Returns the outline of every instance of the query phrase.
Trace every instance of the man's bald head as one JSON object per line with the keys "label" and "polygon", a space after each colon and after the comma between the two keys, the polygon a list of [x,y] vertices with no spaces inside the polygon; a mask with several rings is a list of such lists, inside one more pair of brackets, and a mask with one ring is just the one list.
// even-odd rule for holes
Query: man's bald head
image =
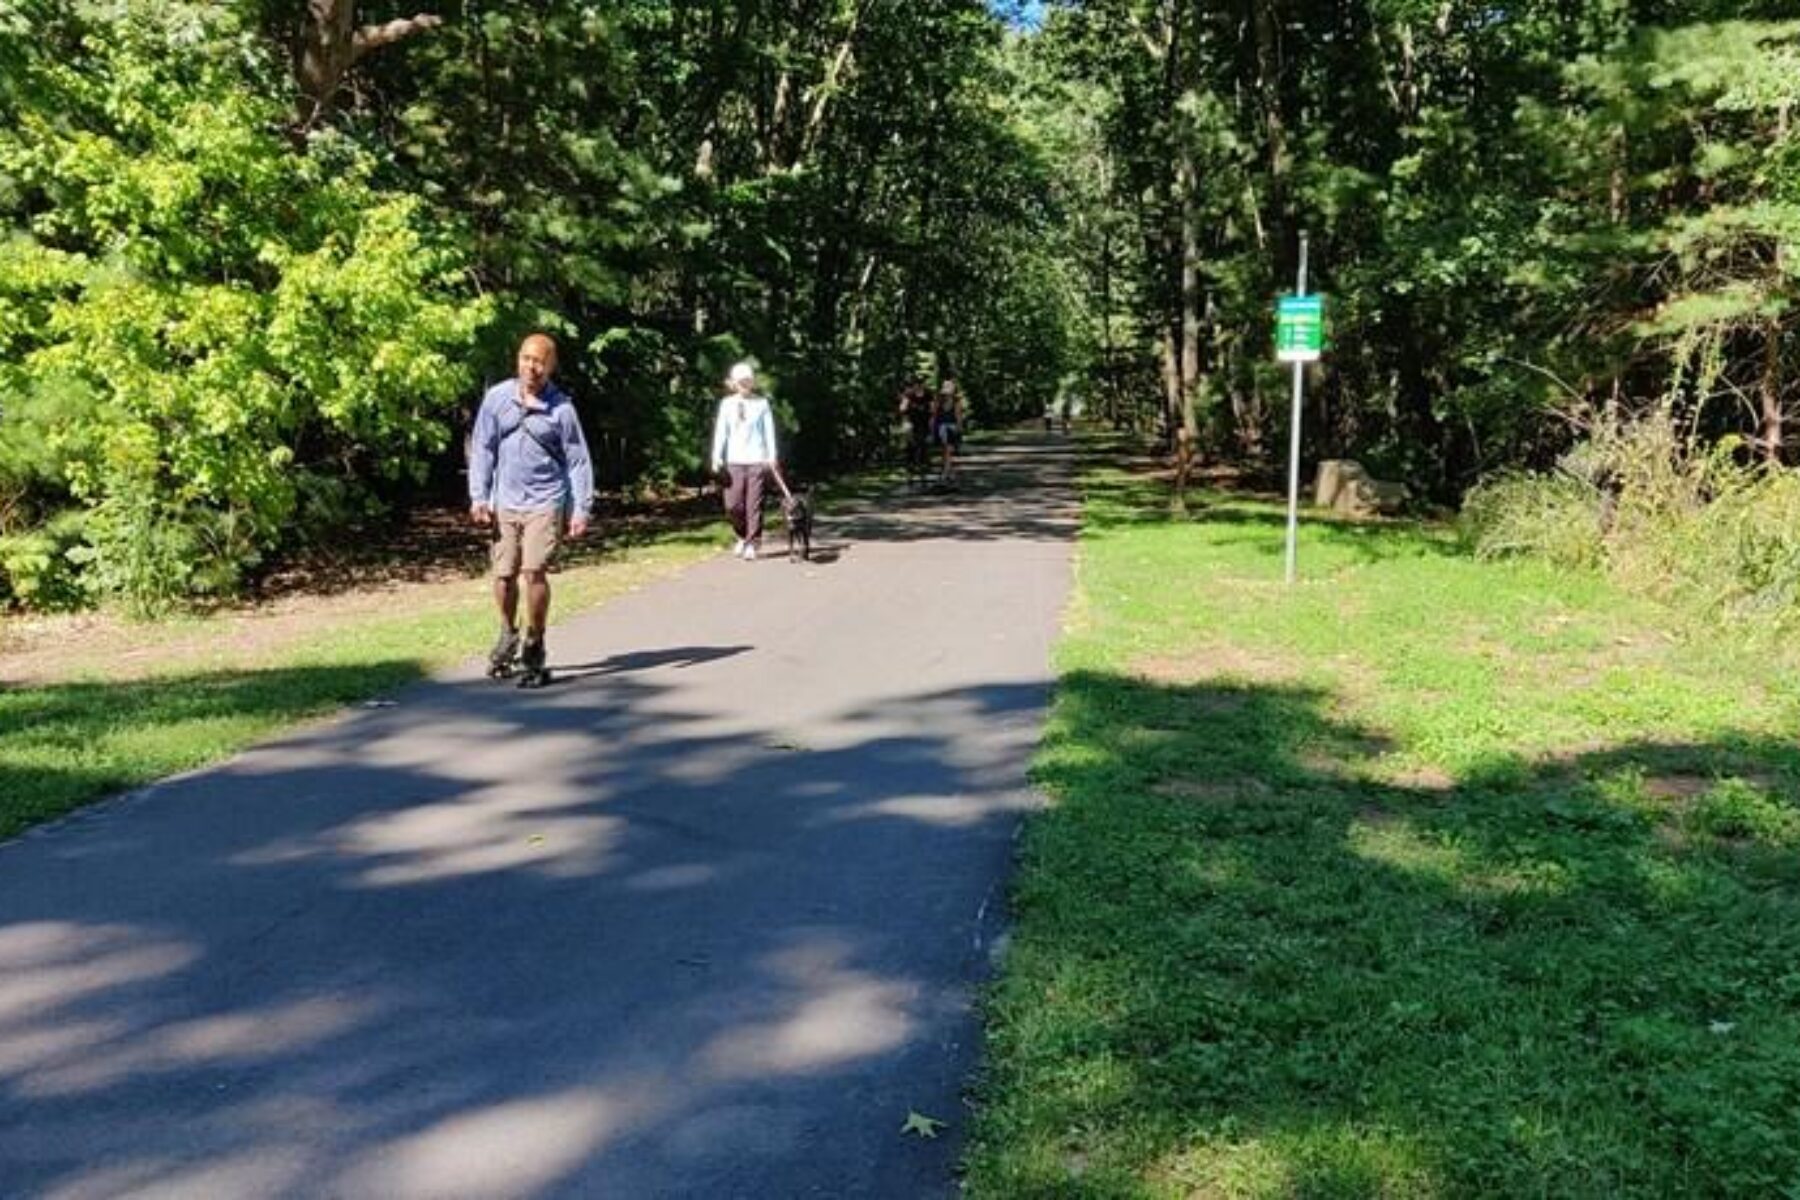
{"label": "man's bald head", "polygon": [[555,341],[550,335],[540,332],[534,332],[523,339],[520,346],[520,351],[534,350],[544,357],[553,368],[557,360],[558,349]]}
{"label": "man's bald head", "polygon": [[550,336],[542,333],[533,333],[525,338],[520,345],[517,358],[517,377],[524,391],[530,395],[538,395],[556,369],[557,362],[557,345]]}

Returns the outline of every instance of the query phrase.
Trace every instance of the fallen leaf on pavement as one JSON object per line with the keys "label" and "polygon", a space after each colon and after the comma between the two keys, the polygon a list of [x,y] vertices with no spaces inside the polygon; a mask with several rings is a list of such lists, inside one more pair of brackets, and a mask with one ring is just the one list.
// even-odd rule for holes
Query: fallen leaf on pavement
{"label": "fallen leaf on pavement", "polygon": [[901,1129],[902,1134],[912,1133],[927,1139],[935,1139],[938,1135],[939,1130],[946,1126],[946,1122],[909,1110],[906,1120]]}

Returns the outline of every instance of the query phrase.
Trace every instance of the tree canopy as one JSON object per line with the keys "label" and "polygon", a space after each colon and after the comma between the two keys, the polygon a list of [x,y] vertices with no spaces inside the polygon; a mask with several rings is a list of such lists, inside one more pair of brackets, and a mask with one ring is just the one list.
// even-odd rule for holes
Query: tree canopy
{"label": "tree canopy", "polygon": [[1308,417],[1307,455],[1355,453],[1447,500],[1494,468],[1545,461],[1569,444],[1571,412],[1670,411],[1704,437],[1735,436],[1770,463],[1791,455],[1800,192],[1800,6],[1790,3],[1390,0],[1071,0],[1045,5],[859,0],[636,0],[397,4],[340,0],[0,0],[0,596],[40,605],[120,598],[145,608],[240,587],[268,555],[448,485],[478,387],[509,372],[513,343],[530,328],[553,332],[607,483],[649,487],[696,480],[717,381],[739,356],[761,365],[797,455],[815,468],[868,461],[888,448],[894,392],[907,375],[958,378],[979,421],[1030,416],[1073,388],[1093,414],[1252,465],[1272,463],[1285,443],[1285,392],[1270,353],[1272,300],[1291,280],[1299,231],[1311,231],[1316,285],[1330,294],[1332,352]]}
{"label": "tree canopy", "polygon": [[1271,298],[1291,282],[1299,231],[1312,231],[1314,285],[1331,295],[1334,354],[1311,416],[1310,450],[1361,453],[1448,499],[1486,470],[1539,457],[1567,441],[1562,415],[1585,406],[1677,404],[1704,429],[1740,431],[1772,462],[1785,455],[1793,397],[1795,246],[1800,147],[1790,118],[1800,83],[1800,8],[1790,3],[1458,3],[1453,0],[1260,0],[1204,5],[1168,0],[1089,0],[1056,8],[1031,49],[1070,102],[1087,95],[1098,122],[1085,146],[1107,184],[1088,199],[1094,225],[1108,230],[1082,257],[1106,327],[1133,330],[1130,340],[1107,339],[1106,376],[1141,404],[1147,376],[1160,376],[1160,410],[1169,425],[1187,424],[1225,455],[1267,457],[1286,418],[1268,366]]}

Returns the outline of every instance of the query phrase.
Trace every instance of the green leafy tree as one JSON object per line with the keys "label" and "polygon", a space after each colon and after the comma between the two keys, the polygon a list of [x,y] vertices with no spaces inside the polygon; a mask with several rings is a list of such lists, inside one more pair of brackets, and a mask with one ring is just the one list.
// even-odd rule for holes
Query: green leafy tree
{"label": "green leafy tree", "polygon": [[418,477],[425,459],[451,439],[446,415],[467,384],[466,351],[488,308],[466,296],[459,257],[413,198],[375,190],[367,156],[329,134],[297,152],[279,132],[283,112],[267,82],[279,73],[252,34],[220,6],[124,4],[37,25],[0,143],[0,169],[10,181],[5,206],[16,228],[0,260],[0,334],[14,365],[5,380],[13,401],[0,431],[0,461],[29,461],[40,509],[71,500],[88,510],[78,559],[87,589],[152,610],[187,594],[230,591],[262,552],[308,524],[340,521],[392,484]]}

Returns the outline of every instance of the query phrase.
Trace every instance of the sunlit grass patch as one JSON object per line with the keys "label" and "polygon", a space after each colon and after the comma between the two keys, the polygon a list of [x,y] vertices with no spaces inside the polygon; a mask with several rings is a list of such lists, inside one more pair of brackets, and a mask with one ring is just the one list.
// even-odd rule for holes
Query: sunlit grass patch
{"label": "sunlit grass patch", "polygon": [[978,1196],[1772,1196],[1800,1187],[1800,718],[1792,664],[1765,648],[1709,635],[1589,574],[1463,558],[1453,537],[1425,526],[1306,524],[1299,587],[1282,588],[1279,508],[1210,496],[1176,519],[1157,490],[1114,472],[1091,477],[1076,626],[1061,649],[1063,680],[1035,775],[1056,802],[1027,835],[1012,960],[990,999],[990,1064],[969,1166]]}
{"label": "sunlit grass patch", "polygon": [[1285,1130],[1268,1136],[1236,1140],[1221,1138],[1182,1153],[1157,1169],[1151,1177],[1173,1194],[1195,1198],[1236,1197],[1276,1200],[1294,1196],[1370,1196],[1425,1199],[1449,1195],[1425,1163],[1427,1152],[1388,1131],[1336,1127]]}

